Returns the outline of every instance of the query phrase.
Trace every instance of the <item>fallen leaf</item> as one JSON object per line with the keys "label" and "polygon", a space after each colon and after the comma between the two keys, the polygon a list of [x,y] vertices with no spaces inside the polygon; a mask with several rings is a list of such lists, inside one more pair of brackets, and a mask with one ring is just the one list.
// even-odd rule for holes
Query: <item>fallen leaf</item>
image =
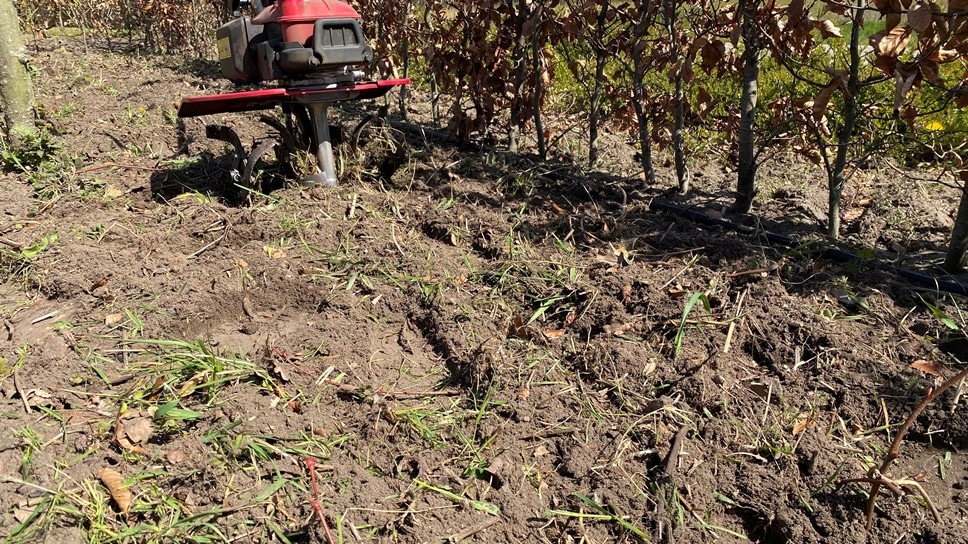
{"label": "fallen leaf", "polygon": [[614,336],[620,336],[626,333],[632,327],[632,323],[612,323],[604,325],[604,329],[605,333]]}
{"label": "fallen leaf", "polygon": [[923,360],[918,360],[911,364],[912,368],[926,374],[937,377],[941,377],[942,373],[941,369],[935,362],[921,359]]}
{"label": "fallen leaf", "polygon": [[120,313],[113,313],[105,316],[104,323],[107,325],[113,325],[121,322],[124,318],[124,314]]}
{"label": "fallen leaf", "polygon": [[812,418],[808,417],[804,417],[799,420],[794,424],[793,431],[793,436],[797,436],[807,429],[808,427],[812,426],[813,422]]}
{"label": "fallen leaf", "polygon": [[283,250],[278,248],[274,248],[270,246],[264,246],[264,250],[270,259],[278,259],[285,258],[286,254]]}
{"label": "fallen leaf", "polygon": [[669,296],[674,299],[681,298],[687,294],[687,292],[680,288],[672,288],[668,290]]}
{"label": "fallen leaf", "polygon": [[562,337],[565,333],[565,329],[546,329],[541,332],[546,338],[553,339]]}
{"label": "fallen leaf", "polygon": [[515,336],[522,339],[531,340],[534,338],[535,334],[527,325],[524,319],[519,316],[513,316],[511,324],[511,336]]}
{"label": "fallen leaf", "polygon": [[185,453],[180,450],[171,450],[166,453],[165,457],[168,462],[172,464],[180,464],[186,461],[187,457],[186,457]]}
{"label": "fallen leaf", "polygon": [[123,431],[125,436],[134,444],[142,443],[148,440],[153,433],[153,427],[151,419],[146,417],[139,417],[123,423]]}
{"label": "fallen leaf", "polygon": [[574,323],[577,318],[577,310],[573,308],[565,318],[562,326],[564,328],[568,327]]}
{"label": "fallen leaf", "polygon": [[130,489],[124,485],[124,478],[116,471],[110,468],[104,468],[97,474],[102,482],[109,491],[119,510],[123,514],[127,516],[132,500],[132,495]]}

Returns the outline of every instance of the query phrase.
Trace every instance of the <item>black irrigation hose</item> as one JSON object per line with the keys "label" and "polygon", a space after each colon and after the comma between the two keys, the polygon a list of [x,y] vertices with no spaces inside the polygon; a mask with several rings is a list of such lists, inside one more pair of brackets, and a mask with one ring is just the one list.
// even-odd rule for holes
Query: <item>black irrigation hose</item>
{"label": "black irrigation hose", "polygon": [[[713,225],[749,235],[763,235],[769,242],[789,248],[803,247],[802,243],[791,237],[757,229],[750,226],[738,224],[730,221],[709,216],[701,212],[684,208],[661,202],[652,201],[650,208],[654,210],[667,212],[702,224]],[[934,289],[968,297],[968,286],[953,280],[945,280],[919,272],[894,266],[889,266],[896,274],[912,282],[928,286]],[[818,257],[827,258],[841,262],[857,262],[863,260],[860,256],[837,249],[820,247],[808,252],[815,253]]]}

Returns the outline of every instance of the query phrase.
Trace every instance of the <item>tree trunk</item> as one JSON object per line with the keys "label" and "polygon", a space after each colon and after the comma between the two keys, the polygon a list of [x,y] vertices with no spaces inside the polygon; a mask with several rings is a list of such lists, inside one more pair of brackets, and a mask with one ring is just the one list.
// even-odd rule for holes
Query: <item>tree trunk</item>
{"label": "tree trunk", "polygon": [[751,210],[755,192],[755,178],[757,168],[754,151],[755,142],[754,131],[758,95],[759,55],[759,30],[756,24],[757,0],[742,0],[743,28],[743,38],[745,49],[743,55],[744,62],[740,110],[741,114],[738,136],[738,167],[737,194],[732,210],[739,213],[747,213]]}
{"label": "tree trunk", "polygon": [[508,0],[507,4],[514,12],[514,20],[516,34],[514,47],[512,53],[512,61],[515,67],[514,73],[513,92],[510,114],[509,141],[508,146],[510,153],[518,153],[520,135],[520,129],[523,124],[522,113],[522,90],[525,84],[527,76],[527,58],[528,54],[527,41],[524,31],[525,22],[530,15],[526,0],[518,0],[516,11],[512,0]]}
{"label": "tree trunk", "polygon": [[640,6],[639,19],[635,27],[635,37],[640,45],[633,49],[633,106],[635,110],[639,133],[640,155],[640,160],[646,182],[651,185],[655,183],[655,172],[652,157],[652,153],[649,114],[644,107],[645,93],[645,84],[644,79],[645,73],[648,68],[643,60],[641,48],[646,35],[651,10],[648,4]]}
{"label": "tree trunk", "polygon": [[538,38],[543,15],[542,11],[543,7],[539,4],[536,9],[534,17],[535,21],[534,28],[535,35],[532,40],[532,68],[534,76],[534,99],[533,108],[535,129],[539,156],[541,160],[547,160],[547,148],[541,115],[542,111],[541,106],[543,90],[542,69],[542,57],[540,40]]}
{"label": "tree trunk", "polygon": [[36,126],[34,120],[34,105],[33,94],[27,67],[27,52],[20,29],[18,14],[12,0],[0,0],[0,93],[4,106],[4,116],[7,140],[12,147],[17,148],[24,144],[26,139],[36,134]]}
{"label": "tree trunk", "polygon": [[[411,1],[406,1],[404,7],[403,24],[404,38],[401,50],[403,70],[403,78],[409,78],[410,72],[410,35],[409,22],[411,7]],[[400,87],[399,100],[399,110],[402,121],[407,121],[407,110],[406,108],[408,96],[408,86],[404,85]]]}
{"label": "tree trunk", "polygon": [[666,27],[670,43],[671,57],[670,62],[672,66],[674,83],[673,108],[672,146],[674,158],[674,165],[679,187],[679,192],[683,194],[688,193],[690,182],[686,168],[685,159],[683,130],[684,122],[684,108],[685,94],[683,76],[683,61],[681,53],[676,22],[678,18],[678,0],[665,0],[664,12]]}
{"label": "tree trunk", "polygon": [[845,173],[848,161],[848,156],[857,120],[859,115],[858,106],[858,96],[861,86],[859,75],[861,62],[860,53],[860,31],[863,24],[864,10],[855,8],[852,16],[851,35],[849,47],[850,60],[847,90],[844,94],[843,123],[837,134],[837,154],[828,174],[828,235],[835,239],[840,238],[840,209],[841,199],[846,180]]}
{"label": "tree trunk", "polygon": [[968,170],[963,170],[960,174],[961,179],[964,184],[955,223],[944,266],[945,271],[953,274],[961,272],[968,268]]}
{"label": "tree trunk", "polygon": [[604,91],[605,81],[604,73],[607,60],[607,52],[602,44],[598,43],[599,39],[604,39],[606,31],[607,15],[610,6],[610,2],[602,2],[597,21],[597,36],[590,37],[595,51],[595,77],[593,89],[590,99],[589,118],[589,155],[588,162],[590,167],[594,168],[597,164],[600,152],[598,145],[602,95]]}

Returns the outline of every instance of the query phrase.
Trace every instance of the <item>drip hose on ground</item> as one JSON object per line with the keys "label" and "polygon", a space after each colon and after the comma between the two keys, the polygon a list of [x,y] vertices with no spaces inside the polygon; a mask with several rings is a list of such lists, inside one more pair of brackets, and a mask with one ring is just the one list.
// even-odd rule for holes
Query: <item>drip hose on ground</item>
{"label": "drip hose on ground", "polygon": [[[788,248],[799,248],[805,245],[791,237],[762,230],[757,228],[710,216],[698,211],[684,208],[661,202],[653,201],[650,205],[651,210],[666,212],[698,223],[717,226],[748,235],[757,235],[765,237],[769,242]],[[968,296],[968,286],[954,280],[941,279],[931,275],[904,268],[888,265],[874,260],[872,264],[892,271],[899,276],[911,282],[923,285],[935,290],[947,292],[963,296]],[[817,247],[806,252],[814,254],[818,257],[830,259],[841,262],[853,262],[866,261],[858,255],[834,248]]]}

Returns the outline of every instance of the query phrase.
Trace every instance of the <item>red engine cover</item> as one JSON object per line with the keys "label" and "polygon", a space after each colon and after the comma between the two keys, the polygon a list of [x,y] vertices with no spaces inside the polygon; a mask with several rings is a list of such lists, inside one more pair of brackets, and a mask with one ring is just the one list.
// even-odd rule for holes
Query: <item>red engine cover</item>
{"label": "red engine cover", "polygon": [[251,23],[259,25],[276,22],[281,24],[283,40],[287,42],[297,42],[306,46],[313,34],[315,21],[319,19],[342,19],[349,18],[360,19],[359,13],[347,3],[339,0],[278,0],[275,4],[271,5],[253,18]]}

